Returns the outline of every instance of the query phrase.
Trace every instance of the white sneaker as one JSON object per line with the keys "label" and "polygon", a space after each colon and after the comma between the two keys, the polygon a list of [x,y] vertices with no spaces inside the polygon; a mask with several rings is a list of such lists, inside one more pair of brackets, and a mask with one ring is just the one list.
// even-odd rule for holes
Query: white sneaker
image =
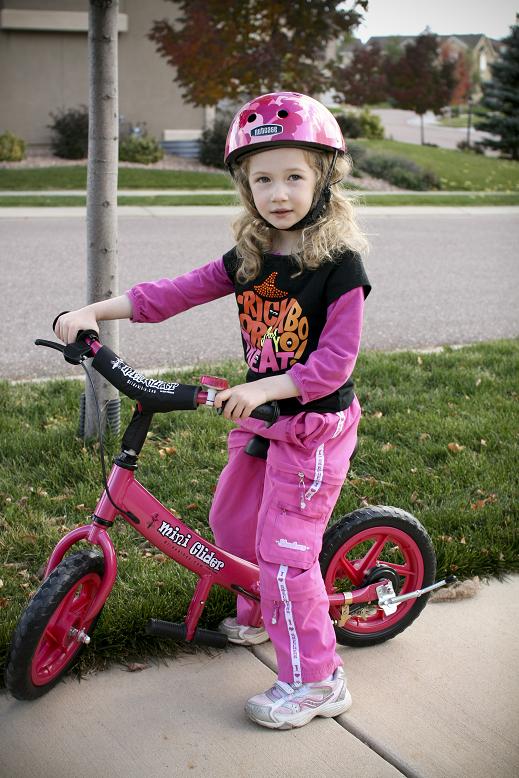
{"label": "white sneaker", "polygon": [[278,680],[275,685],[265,692],[249,699],[245,707],[246,714],[256,723],[269,728],[284,730],[303,726],[316,716],[333,717],[340,715],[349,709],[352,703],[351,696],[347,688],[343,668],[338,667],[331,680],[304,684],[300,688]]}
{"label": "white sneaker", "polygon": [[228,617],[221,622],[218,627],[219,631],[227,635],[230,642],[242,645],[256,645],[265,642],[269,640],[269,636],[264,626],[256,627],[238,624],[236,617]]}

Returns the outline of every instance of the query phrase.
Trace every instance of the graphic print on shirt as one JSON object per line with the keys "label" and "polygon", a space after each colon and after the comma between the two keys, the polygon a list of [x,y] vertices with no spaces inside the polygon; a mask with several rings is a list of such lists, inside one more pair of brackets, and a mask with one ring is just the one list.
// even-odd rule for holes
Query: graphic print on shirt
{"label": "graphic print on shirt", "polygon": [[307,346],[309,329],[308,320],[296,299],[276,286],[277,272],[272,272],[261,284],[253,286],[253,289],[238,293],[236,297],[239,308],[239,314],[242,336],[246,345],[246,358],[249,369],[256,373],[277,372],[287,369],[300,360]]}

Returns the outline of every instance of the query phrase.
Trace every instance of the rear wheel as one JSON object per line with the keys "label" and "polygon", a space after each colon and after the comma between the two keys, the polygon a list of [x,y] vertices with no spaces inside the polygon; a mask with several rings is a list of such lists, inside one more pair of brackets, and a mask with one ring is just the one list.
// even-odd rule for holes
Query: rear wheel
{"label": "rear wheel", "polygon": [[[358,589],[385,578],[392,582],[395,593],[403,594],[422,588],[434,583],[436,572],[436,558],[431,540],[423,526],[411,514],[397,508],[385,506],[374,506],[357,510],[345,516],[328,529],[324,536],[320,560],[321,570],[328,593]],[[387,616],[376,602],[356,605],[351,605],[340,626],[342,611],[340,607],[330,607],[330,615],[335,624],[335,632],[339,643],[357,647],[381,643],[400,633],[414,621],[426,605],[428,595],[399,603],[395,613]]]}
{"label": "rear wheel", "polygon": [[92,634],[100,614],[87,621],[85,617],[100,588],[104,570],[104,558],[91,551],[81,551],[65,558],[53,571],[38,590],[22,615],[13,636],[6,672],[6,686],[16,699],[35,699],[50,690],[76,662],[85,646],[84,637]]}

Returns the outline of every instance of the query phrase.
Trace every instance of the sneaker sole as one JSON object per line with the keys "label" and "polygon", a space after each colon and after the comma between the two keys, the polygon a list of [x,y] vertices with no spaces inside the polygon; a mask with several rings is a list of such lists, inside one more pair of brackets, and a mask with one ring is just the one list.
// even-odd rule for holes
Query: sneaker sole
{"label": "sneaker sole", "polygon": [[270,639],[268,634],[264,632],[264,634],[256,636],[252,638],[235,638],[228,636],[228,641],[235,644],[239,645],[243,645],[247,646],[260,644],[266,642]]}
{"label": "sneaker sole", "polygon": [[245,706],[245,710],[250,719],[256,723],[267,728],[285,730],[302,727],[308,723],[315,717],[321,717],[334,718],[350,709],[352,703],[352,699],[348,690],[346,690],[346,695],[344,699],[331,704],[324,709],[314,711],[310,710],[304,711],[296,715],[289,721],[288,720],[276,722],[272,721],[267,721],[256,718]]}

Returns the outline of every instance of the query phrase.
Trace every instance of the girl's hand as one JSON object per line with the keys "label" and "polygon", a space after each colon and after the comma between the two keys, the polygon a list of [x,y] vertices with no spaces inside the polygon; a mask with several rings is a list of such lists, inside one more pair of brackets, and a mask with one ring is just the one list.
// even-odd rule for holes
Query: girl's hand
{"label": "girl's hand", "polygon": [[225,418],[235,421],[239,419],[244,419],[248,418],[253,410],[257,407],[269,401],[269,398],[260,379],[259,381],[245,384],[240,384],[220,392],[216,396],[214,403],[214,407],[219,408],[225,403],[223,414]]}
{"label": "girl's hand", "polygon": [[132,306],[128,296],[124,294],[115,297],[93,303],[75,311],[70,312],[59,317],[55,327],[55,334],[66,344],[76,341],[78,331],[91,329],[99,334],[98,321],[132,318]]}
{"label": "girl's hand", "polygon": [[97,319],[90,306],[89,306],[61,315],[56,323],[55,332],[58,338],[66,344],[75,342],[78,332],[82,330],[93,330],[99,333],[99,329]]}
{"label": "girl's hand", "polygon": [[244,419],[248,418],[253,410],[260,405],[275,400],[300,396],[301,392],[288,374],[282,374],[263,378],[253,382],[237,385],[218,393],[214,402],[214,407],[219,408],[225,403],[223,413],[224,417],[231,420]]}

